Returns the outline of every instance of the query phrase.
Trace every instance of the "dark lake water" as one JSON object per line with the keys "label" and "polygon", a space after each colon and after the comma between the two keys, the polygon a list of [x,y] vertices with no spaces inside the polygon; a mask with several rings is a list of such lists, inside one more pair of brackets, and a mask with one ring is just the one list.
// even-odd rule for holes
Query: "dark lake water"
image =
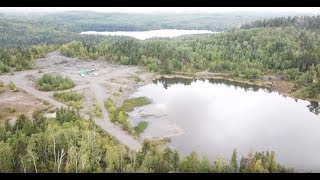
{"label": "dark lake water", "polygon": [[240,83],[233,83],[222,80],[197,80],[175,79],[160,79],[155,82],[139,88],[137,92],[132,95],[132,97],[146,96],[154,102],[149,105],[136,108],[133,112],[129,113],[129,118],[134,126],[140,121],[144,120],[150,122],[142,136],[147,138],[166,137],[170,137],[171,141],[170,146],[176,149],[182,154],[190,153],[193,150],[200,154],[205,154],[212,160],[221,155],[229,159],[234,148],[238,150],[238,157],[252,151],[257,151],[274,150],[276,153],[276,158],[279,162],[289,166],[295,167],[299,171],[305,171],[320,172],[320,128],[319,105],[316,103],[285,97],[276,92],[254,86],[244,85]]}

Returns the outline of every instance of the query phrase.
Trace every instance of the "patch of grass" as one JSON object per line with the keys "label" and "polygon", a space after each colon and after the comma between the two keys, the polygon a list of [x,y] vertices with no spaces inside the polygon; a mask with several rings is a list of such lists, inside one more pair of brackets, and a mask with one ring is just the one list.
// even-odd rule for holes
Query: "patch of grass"
{"label": "patch of grass", "polygon": [[144,121],[140,121],[142,122],[139,122],[137,126],[134,127],[134,131],[138,134],[142,133],[147,127],[148,126],[148,122]]}
{"label": "patch of grass", "polygon": [[138,75],[134,75],[133,77],[136,82],[140,82],[141,80],[141,79]]}
{"label": "patch of grass", "polygon": [[48,113],[52,113],[56,112],[56,109],[50,109],[49,108]]}
{"label": "patch of grass", "polygon": [[102,117],[102,111],[100,107],[99,106],[98,102],[96,101],[94,101],[93,105],[92,110],[94,113],[96,117]]}
{"label": "patch of grass", "polygon": [[133,111],[134,107],[143,106],[151,103],[151,100],[146,97],[136,97],[138,98],[134,98],[128,99],[124,101],[122,106],[121,107],[122,110],[126,112],[130,112]]}
{"label": "patch of grass", "polygon": [[82,103],[84,99],[84,96],[75,92],[71,92],[73,91],[69,92],[55,92],[53,96],[54,98],[55,99],[61,102],[63,102],[69,105],[70,106],[75,107],[77,109],[81,109],[82,107]]}
{"label": "patch of grass", "polygon": [[9,67],[5,65],[1,60],[0,62],[0,74],[4,74],[9,72],[10,71]]}
{"label": "patch of grass", "polygon": [[39,73],[43,73],[43,70],[39,69],[38,72]]}
{"label": "patch of grass", "polygon": [[43,101],[44,105],[50,106],[48,105],[50,105],[49,101],[45,100]]}
{"label": "patch of grass", "polygon": [[4,92],[5,90],[3,81],[0,80],[0,94]]}
{"label": "patch of grass", "polygon": [[116,108],[114,101],[109,98],[104,103],[104,105],[109,114],[110,119],[112,123],[119,123],[125,131],[128,131],[129,133],[133,133],[133,129],[131,124],[129,120],[128,119],[128,115],[120,108]]}
{"label": "patch of grass", "polygon": [[14,92],[18,92],[19,90],[16,86],[11,80],[8,85],[8,88]]}
{"label": "patch of grass", "polygon": [[117,90],[120,92],[123,92],[123,89],[121,87]]}
{"label": "patch of grass", "polygon": [[43,76],[37,80],[36,84],[39,89],[43,91],[47,91],[64,90],[69,89],[74,87],[75,85],[75,84],[70,78],[66,77],[62,77],[61,75],[43,74]]}
{"label": "patch of grass", "polygon": [[122,94],[119,92],[113,92],[113,96],[120,96]]}
{"label": "patch of grass", "polygon": [[156,146],[162,146],[172,141],[171,140],[171,139],[167,137],[163,137],[165,138],[161,138],[150,141],[151,143],[152,144]]}
{"label": "patch of grass", "polygon": [[11,113],[15,113],[16,111],[15,107],[9,107],[9,112]]}

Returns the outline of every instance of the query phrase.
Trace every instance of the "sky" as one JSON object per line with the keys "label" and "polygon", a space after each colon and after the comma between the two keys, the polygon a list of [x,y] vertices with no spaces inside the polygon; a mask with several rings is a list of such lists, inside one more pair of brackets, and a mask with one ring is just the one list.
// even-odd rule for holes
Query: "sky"
{"label": "sky", "polygon": [[99,12],[113,12],[136,13],[167,13],[165,12],[174,13],[186,13],[197,12],[201,13],[224,12],[239,12],[243,11],[252,12],[265,12],[263,11],[272,12],[286,12],[309,13],[313,13],[320,14],[320,7],[0,7],[0,12],[20,12],[24,13],[37,12],[59,12],[63,11],[82,10],[87,10]]}

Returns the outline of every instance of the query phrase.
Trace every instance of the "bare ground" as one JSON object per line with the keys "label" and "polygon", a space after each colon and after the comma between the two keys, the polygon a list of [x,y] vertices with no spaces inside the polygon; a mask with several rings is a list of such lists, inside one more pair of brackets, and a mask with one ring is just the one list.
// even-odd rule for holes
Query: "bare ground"
{"label": "bare ground", "polygon": [[[111,123],[107,112],[104,107],[104,100],[110,97],[115,100],[117,105],[120,106],[124,100],[128,98],[138,87],[151,82],[154,77],[154,75],[143,70],[135,66],[126,66],[97,60],[95,61],[86,61],[75,58],[71,58],[60,55],[56,50],[55,52],[50,53],[44,58],[36,60],[36,63],[38,70],[33,70],[18,72],[13,75],[4,75],[0,76],[0,79],[6,83],[13,81],[17,87],[36,98],[47,101],[56,108],[63,107],[67,107],[66,105],[53,99],[53,92],[45,92],[37,90],[35,84],[37,78],[41,77],[43,73],[48,73],[59,74],[70,77],[74,81],[76,85],[72,90],[85,95],[85,100],[83,106],[80,112],[84,117],[88,118],[92,108],[93,99],[96,99],[102,111],[102,118],[96,118],[94,122],[131,149],[137,150],[141,148],[141,139],[135,139],[129,134],[121,129],[122,128]],[[98,69],[95,72],[86,76],[80,76],[77,71],[93,68]],[[143,80],[137,83],[133,77],[135,75]],[[122,92],[118,91],[121,86]],[[21,102],[17,102],[14,104],[18,104]]]}
{"label": "bare ground", "polygon": [[[44,104],[43,101],[37,99],[32,96],[20,91],[21,92],[13,92],[9,90],[6,90],[6,91],[0,94],[0,124],[3,123],[8,120],[12,122],[16,119],[19,114],[25,114],[29,116],[31,116],[32,112],[35,110],[40,110],[40,111],[49,109],[50,107]],[[10,112],[10,108],[15,109],[15,112]]]}

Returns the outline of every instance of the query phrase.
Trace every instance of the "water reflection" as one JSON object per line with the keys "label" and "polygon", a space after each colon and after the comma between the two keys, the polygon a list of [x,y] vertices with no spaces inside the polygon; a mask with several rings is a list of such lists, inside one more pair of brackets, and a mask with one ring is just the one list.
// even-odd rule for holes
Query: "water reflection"
{"label": "water reflection", "polygon": [[207,154],[209,158],[213,159],[222,152],[226,157],[230,157],[232,150],[236,147],[240,154],[246,154],[250,151],[255,151],[274,150],[280,163],[295,167],[299,170],[306,171],[320,172],[320,156],[316,156],[320,150],[320,142],[318,137],[320,137],[320,123],[318,114],[320,110],[318,103],[305,101],[282,96],[278,93],[256,86],[216,79],[207,80],[185,79],[178,78],[170,79],[161,78],[148,85],[139,88],[137,92],[132,95],[134,97],[145,96],[152,99],[153,103],[146,106],[137,108],[129,114],[130,121],[135,125],[142,120],[146,120],[149,124],[147,129],[141,135],[144,137],[170,137],[172,141],[169,145],[179,150],[183,154],[189,153],[193,150],[201,154]]}
{"label": "water reflection", "polygon": [[163,87],[166,89],[172,85],[177,84],[189,85],[193,82],[203,82],[208,81],[213,84],[225,85],[228,87],[234,87],[235,89],[240,88],[245,90],[246,91],[251,91],[256,92],[262,89],[270,93],[271,92],[273,92],[271,90],[266,88],[262,88],[256,85],[252,85],[239,82],[235,82],[222,79],[195,79],[177,78],[166,78],[162,77],[158,79],[153,81],[153,83],[158,84],[163,84]]}

